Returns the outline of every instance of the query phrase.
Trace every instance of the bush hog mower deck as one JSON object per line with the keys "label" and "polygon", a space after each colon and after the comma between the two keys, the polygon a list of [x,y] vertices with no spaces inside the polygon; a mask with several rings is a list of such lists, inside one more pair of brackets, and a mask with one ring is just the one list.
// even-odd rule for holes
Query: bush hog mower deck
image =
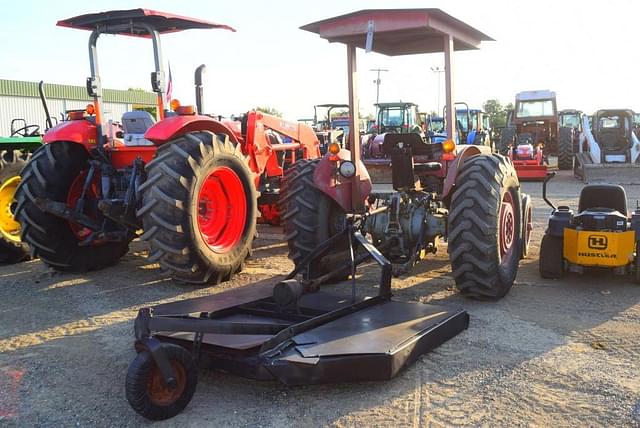
{"label": "bush hog mower deck", "polygon": [[[384,197],[371,193],[372,184],[360,157],[358,102],[354,84],[356,76],[356,47],[364,48],[373,21],[373,51],[389,55],[445,52],[447,103],[452,106],[451,81],[453,49],[476,49],[487,36],[437,9],[415,9],[407,10],[364,10],[301,27],[330,41],[346,43],[348,55],[351,153],[332,143],[323,159],[298,161],[285,178],[286,192],[281,200],[286,209],[283,219],[291,256],[297,266],[283,281],[253,285],[201,298],[141,309],[135,323],[137,357],[127,371],[126,396],[134,409],[149,419],[166,419],[180,412],[189,402],[196,388],[198,366],[217,368],[257,379],[276,379],[289,385],[342,381],[382,380],[391,378],[412,361],[467,328],[468,316],[464,310],[396,301],[391,298],[391,277],[396,265],[408,269],[428,252],[434,252],[437,237],[448,237],[454,278],[462,294],[478,298],[497,299],[505,295],[513,284],[529,229],[522,227],[523,213],[527,213],[528,199],[521,194],[516,174],[508,158],[488,153],[489,148],[469,147],[458,152],[446,144],[425,144],[418,134],[387,134],[382,148],[392,157],[394,192]],[[371,258],[382,270],[377,288],[356,285],[356,267]],[[443,193],[421,191],[415,176],[443,171]],[[450,153],[449,161],[414,162],[414,155]],[[321,284],[351,276],[351,287],[340,284],[320,289]],[[454,136],[453,118],[449,118],[448,136]]]}
{"label": "bush hog mower deck", "polygon": [[574,213],[568,206],[556,206],[546,198],[547,183],[555,174],[554,172],[545,181],[543,187],[543,198],[552,209],[547,229],[541,243],[539,265],[540,274],[544,278],[560,278],[567,272],[583,273],[585,269],[607,269],[618,275],[631,274],[635,282],[640,284],[640,206],[628,217],[627,212],[627,200],[624,188],[618,185],[604,184],[588,185],[583,188],[580,194],[578,212]]}
{"label": "bush hog mower deck", "polygon": [[[310,126],[289,122],[258,112],[249,112],[241,122],[224,122],[196,114],[192,106],[173,106],[177,114],[171,115],[165,108],[165,82],[159,34],[194,29],[220,28],[234,30],[229,26],[141,9],[83,15],[58,22],[59,26],[91,30],[89,42],[91,76],[87,80],[87,89],[94,102],[86,111],[69,112],[69,120],[50,129],[44,136],[44,143],[24,169],[17,193],[16,217],[22,225],[22,238],[46,264],[63,271],[83,271],[101,268],[115,263],[127,252],[129,243],[140,229],[144,230],[142,237],[150,242],[150,260],[157,261],[175,278],[186,282],[201,283],[225,280],[238,271],[251,250],[258,215],[257,188],[274,197],[285,164],[295,161],[296,154],[310,158],[319,157],[318,142]],[[101,34],[116,34],[152,39],[155,69],[151,74],[152,87],[158,96],[159,123],[148,113],[139,111],[124,113],[121,126],[102,120],[102,88],[98,70],[96,42]],[[274,201],[260,202],[268,220],[277,224],[279,220]],[[277,137],[278,132],[293,139],[292,144],[282,144]]]}

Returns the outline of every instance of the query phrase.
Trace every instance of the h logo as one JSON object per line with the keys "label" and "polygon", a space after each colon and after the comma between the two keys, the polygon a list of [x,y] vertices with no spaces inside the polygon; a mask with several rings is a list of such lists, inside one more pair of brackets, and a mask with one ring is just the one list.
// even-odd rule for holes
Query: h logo
{"label": "h logo", "polygon": [[606,236],[602,235],[590,235],[588,238],[588,244],[589,248],[595,249],[602,250],[606,249],[608,245],[608,240]]}

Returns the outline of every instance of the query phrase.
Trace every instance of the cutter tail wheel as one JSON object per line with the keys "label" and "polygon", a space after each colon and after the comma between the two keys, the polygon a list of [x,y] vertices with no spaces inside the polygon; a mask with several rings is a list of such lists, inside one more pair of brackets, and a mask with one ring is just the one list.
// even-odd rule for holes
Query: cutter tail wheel
{"label": "cutter tail wheel", "polygon": [[133,409],[145,418],[152,420],[161,420],[168,419],[180,413],[189,403],[195,393],[197,382],[197,369],[190,353],[181,346],[166,343],[161,345],[164,349],[177,382],[173,388],[165,384],[160,371],[152,355],[149,351],[140,352],[130,366],[127,373],[125,386],[126,398]]}
{"label": "cutter tail wheel", "polygon": [[574,165],[573,166],[574,158],[573,147],[574,143],[573,138],[573,134],[574,130],[569,127],[559,127],[558,148],[558,168],[561,170],[572,170]]}
{"label": "cutter tail wheel", "polygon": [[545,234],[542,239],[540,248],[539,267],[539,271],[542,278],[553,279],[558,279],[562,277],[564,272],[563,245],[563,240],[561,237]]}
{"label": "cutter tail wheel", "polygon": [[32,153],[18,150],[2,150],[0,153],[0,262],[9,263],[16,263],[24,260],[29,257],[28,245],[20,240],[20,225],[14,217],[16,205],[15,194],[20,181],[20,173],[30,158]]}
{"label": "cutter tail wheel", "polygon": [[142,207],[137,211],[142,220],[145,233],[141,237],[150,242],[150,259],[156,260],[178,280],[191,283],[217,283],[228,279],[241,268],[245,259],[249,256],[256,229],[257,200],[253,174],[250,170],[239,146],[234,146],[225,135],[216,135],[206,132],[196,132],[181,136],[159,148],[156,158],[147,165],[147,181],[139,188],[142,195]]}
{"label": "cutter tail wheel", "polygon": [[449,225],[449,239],[448,250],[457,287],[461,293],[469,297],[481,299],[498,299],[507,294],[516,278],[521,252],[522,221],[520,188],[514,167],[508,159],[500,154],[474,156],[465,162],[456,180],[457,185],[451,201],[448,221]]}
{"label": "cutter tail wheel", "polygon": [[[284,225],[285,236],[289,249],[289,256],[296,265],[317,246],[341,230],[344,224],[344,211],[328,196],[317,188],[313,182],[313,175],[320,159],[315,160],[301,160],[291,167],[289,173],[285,175],[283,188],[287,190],[282,195],[280,205],[285,212],[282,218]],[[308,274],[311,279],[321,276],[336,268],[338,261],[336,255],[348,250],[348,244],[344,242],[333,248],[331,256],[327,255],[311,264]]]}
{"label": "cutter tail wheel", "polygon": [[521,258],[523,259],[527,257],[529,253],[530,248],[530,244],[533,227],[533,215],[532,210],[533,208],[531,198],[529,195],[525,194],[522,197],[522,212],[523,216],[522,229],[522,247]]}
{"label": "cutter tail wheel", "polygon": [[[88,153],[82,145],[70,142],[54,142],[43,146],[34,153],[32,158],[22,171],[20,184],[17,189],[15,215],[22,228],[21,233],[22,240],[30,245],[35,255],[40,257],[43,262],[60,271],[79,272],[103,268],[115,264],[128,250],[128,241],[108,242],[98,242],[87,245],[80,245],[87,236],[87,230],[80,225],[40,209],[36,203],[38,199],[74,205],[79,198],[84,176],[88,167]],[[96,202],[88,191],[86,197],[83,214],[91,216],[97,213]]]}

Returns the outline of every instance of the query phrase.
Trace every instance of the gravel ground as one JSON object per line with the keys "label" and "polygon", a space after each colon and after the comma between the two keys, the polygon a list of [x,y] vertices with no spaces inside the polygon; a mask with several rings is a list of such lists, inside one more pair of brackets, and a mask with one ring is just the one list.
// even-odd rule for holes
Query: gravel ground
{"label": "gravel ground", "polygon": [[[258,382],[210,371],[202,371],[195,398],[182,414],[160,425],[170,426],[390,426],[446,425],[640,426],[640,288],[628,279],[601,274],[573,275],[562,281],[541,280],[537,272],[538,246],[550,209],[542,202],[540,183],[525,183],[522,187],[534,197],[535,232],[531,257],[522,262],[516,283],[507,297],[495,303],[468,301],[456,293],[444,245],[435,257],[418,266],[411,276],[393,280],[394,292],[399,299],[465,307],[472,317],[469,329],[422,358],[390,382],[328,385],[290,388],[271,382]],[[253,256],[244,272],[222,286],[205,288],[177,284],[165,278],[155,265],[147,262],[145,245],[135,241],[129,254],[115,267],[85,275],[58,274],[37,261],[0,267],[0,426],[136,426],[149,424],[131,410],[124,397],[124,376],[135,354],[132,345],[132,322],[138,307],[203,295],[258,281],[264,281],[291,268],[278,228],[263,228]],[[549,186],[553,200],[576,207],[580,184],[564,172]],[[630,207],[640,198],[640,186],[627,186]]]}

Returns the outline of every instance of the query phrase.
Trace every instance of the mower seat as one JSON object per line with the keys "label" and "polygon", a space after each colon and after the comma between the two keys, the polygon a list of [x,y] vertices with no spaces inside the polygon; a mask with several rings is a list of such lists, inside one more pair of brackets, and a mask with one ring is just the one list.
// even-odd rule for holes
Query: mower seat
{"label": "mower seat", "polygon": [[624,188],[618,185],[589,185],[584,187],[580,194],[579,209],[579,213],[573,217],[572,222],[574,226],[579,226],[587,230],[605,230],[626,231],[628,227],[626,195]]}
{"label": "mower seat", "polygon": [[146,111],[141,110],[135,111],[125,112],[122,117],[122,123],[124,135],[124,144],[127,146],[152,146],[154,143],[144,138],[144,134],[149,128],[155,124],[155,120],[151,114]]}
{"label": "mower seat", "polygon": [[600,185],[588,185],[583,188],[580,194],[579,205],[579,213],[594,208],[606,208],[617,211],[626,216],[627,214],[627,200],[626,193],[623,187],[619,185],[602,184]]}

